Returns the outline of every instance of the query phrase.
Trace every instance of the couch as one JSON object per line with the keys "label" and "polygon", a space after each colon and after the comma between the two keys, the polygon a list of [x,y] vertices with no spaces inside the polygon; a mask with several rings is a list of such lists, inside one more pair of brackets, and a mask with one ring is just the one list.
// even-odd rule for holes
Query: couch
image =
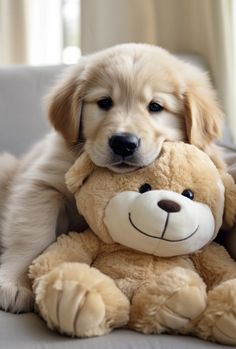
{"label": "couch", "polygon": [[[0,68],[0,152],[7,151],[20,156],[34,143],[42,137],[49,129],[42,102],[42,97],[50,87],[57,76],[65,67],[61,66],[43,67],[36,67],[16,66],[18,67]],[[44,322],[35,313],[23,314],[12,314],[0,311],[0,349],[41,349],[54,348],[61,349],[65,348],[70,349],[76,348],[85,349],[150,349],[154,348],[159,349],[177,349],[228,348],[228,347],[206,342],[199,339],[187,336],[161,335],[146,335],[123,329],[113,331],[112,333],[102,337],[83,339],[70,338],[58,334],[49,330]],[[185,60],[190,61],[199,66],[205,66],[201,58],[195,55],[179,55]],[[224,131],[224,137],[228,144],[232,143],[232,139],[227,127]]]}

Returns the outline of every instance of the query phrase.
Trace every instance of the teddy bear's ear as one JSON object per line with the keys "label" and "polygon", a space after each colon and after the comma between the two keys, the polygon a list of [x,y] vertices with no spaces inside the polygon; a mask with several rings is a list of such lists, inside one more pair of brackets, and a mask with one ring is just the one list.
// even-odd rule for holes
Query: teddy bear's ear
{"label": "teddy bear's ear", "polygon": [[66,184],[69,190],[74,194],[80,187],[88,176],[92,173],[95,168],[95,166],[91,160],[86,152],[85,152],[80,155],[80,156],[66,174],[65,179]]}
{"label": "teddy bear's ear", "polygon": [[233,178],[230,174],[227,173],[222,171],[221,174],[221,178],[225,188],[225,198],[224,211],[223,224],[222,229],[227,229],[231,228],[234,224],[236,219],[236,185]]}

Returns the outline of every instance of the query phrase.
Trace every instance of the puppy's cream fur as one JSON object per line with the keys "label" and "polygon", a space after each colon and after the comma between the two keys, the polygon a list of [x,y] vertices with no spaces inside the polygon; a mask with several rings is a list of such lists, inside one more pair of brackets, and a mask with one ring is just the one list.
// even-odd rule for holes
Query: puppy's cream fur
{"label": "puppy's cream fur", "polygon": [[[218,167],[223,166],[220,158],[214,150],[213,141],[220,136],[222,114],[207,75],[191,65],[181,61],[163,49],[145,44],[123,44],[83,58],[77,66],[70,69],[48,96],[49,118],[55,131],[50,134],[23,158],[13,171],[12,185],[2,212],[1,237],[3,248],[0,272],[0,307],[14,312],[31,310],[32,304],[31,293],[25,273],[33,258],[37,255],[53,241],[57,233],[66,232],[73,229],[78,230],[80,226],[73,199],[64,184],[64,175],[81,152],[84,145],[93,162],[100,166],[109,168],[117,172],[129,171],[150,164],[158,155],[164,140],[174,141],[181,140],[194,144],[209,153]],[[140,141],[140,146],[135,154],[120,167],[120,160],[111,152],[108,141],[112,134],[127,132],[135,135]],[[114,105],[109,111],[100,110],[96,102],[103,97],[111,97]],[[157,113],[149,113],[147,106],[152,101],[159,103],[164,109]]]}

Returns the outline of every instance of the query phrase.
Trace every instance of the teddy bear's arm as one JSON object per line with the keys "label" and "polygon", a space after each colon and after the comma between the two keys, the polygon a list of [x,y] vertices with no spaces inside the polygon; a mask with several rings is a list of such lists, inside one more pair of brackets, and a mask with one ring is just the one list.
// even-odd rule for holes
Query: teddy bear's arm
{"label": "teddy bear's arm", "polygon": [[71,233],[68,235],[63,235],[39,257],[34,261],[30,268],[30,277],[32,281],[35,303],[35,308],[47,323],[49,327],[70,336],[87,337],[104,334],[109,332],[115,327],[120,327],[126,325],[129,319],[130,301],[116,285],[112,278],[104,274],[96,268],[89,265],[93,262],[100,249],[100,240],[89,230],[83,233]]}
{"label": "teddy bear's arm", "polygon": [[207,246],[193,256],[192,259],[200,275],[202,276],[208,287],[209,290],[216,286],[227,280],[236,278],[236,264],[234,260],[230,257],[228,253],[223,246],[216,243],[212,243],[208,246]]}
{"label": "teddy bear's arm", "polygon": [[29,276],[31,280],[33,280],[45,274],[50,271],[55,267],[64,262],[78,262],[85,263],[90,265],[97,254],[99,247],[99,241],[89,228],[85,232],[81,233],[72,232],[67,235],[62,235],[58,238],[56,242],[49,246],[49,248],[42,254],[34,260],[29,269]]}

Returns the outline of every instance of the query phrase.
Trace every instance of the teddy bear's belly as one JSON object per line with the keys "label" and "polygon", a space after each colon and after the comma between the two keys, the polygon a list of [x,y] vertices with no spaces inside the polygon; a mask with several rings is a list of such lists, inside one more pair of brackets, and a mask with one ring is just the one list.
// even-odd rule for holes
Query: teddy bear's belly
{"label": "teddy bear's belly", "polygon": [[92,265],[97,268],[101,271],[115,280],[122,279],[145,281],[151,278],[154,273],[156,277],[157,276],[164,271],[174,267],[178,266],[194,270],[194,266],[192,262],[189,258],[185,257],[174,257],[166,259],[161,257],[158,257],[147,254],[143,254],[130,249],[124,248],[118,246],[117,249],[110,247],[108,251],[102,251],[98,256]]}

